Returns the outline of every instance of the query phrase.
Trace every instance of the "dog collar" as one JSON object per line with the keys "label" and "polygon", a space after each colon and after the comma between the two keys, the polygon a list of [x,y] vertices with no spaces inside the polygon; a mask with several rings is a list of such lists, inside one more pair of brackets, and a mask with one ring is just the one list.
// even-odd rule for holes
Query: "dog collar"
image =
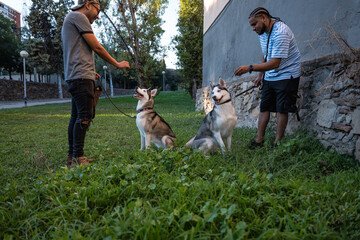
{"label": "dog collar", "polygon": [[231,98],[221,103],[215,104],[217,105],[221,105],[227,103],[231,101]]}
{"label": "dog collar", "polygon": [[137,110],[137,113],[139,113],[143,111],[151,110],[154,108],[145,108]]}

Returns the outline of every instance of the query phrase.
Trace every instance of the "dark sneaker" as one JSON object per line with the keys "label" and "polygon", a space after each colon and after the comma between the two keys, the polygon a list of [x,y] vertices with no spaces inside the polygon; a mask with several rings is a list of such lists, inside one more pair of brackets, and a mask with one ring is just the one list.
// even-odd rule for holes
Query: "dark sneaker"
{"label": "dark sneaker", "polygon": [[278,148],[276,147],[280,146],[280,142],[277,142],[272,144],[272,148]]}
{"label": "dark sneaker", "polygon": [[79,157],[76,159],[78,164],[81,165],[85,166],[94,161],[96,159],[90,159],[84,156],[80,157]]}
{"label": "dark sneaker", "polygon": [[248,147],[250,148],[248,149],[253,149],[260,148],[264,147],[264,141],[263,141],[259,143],[254,140],[250,142]]}
{"label": "dark sneaker", "polygon": [[73,157],[74,156],[68,156],[67,159],[66,164],[69,168],[70,167],[75,164]]}

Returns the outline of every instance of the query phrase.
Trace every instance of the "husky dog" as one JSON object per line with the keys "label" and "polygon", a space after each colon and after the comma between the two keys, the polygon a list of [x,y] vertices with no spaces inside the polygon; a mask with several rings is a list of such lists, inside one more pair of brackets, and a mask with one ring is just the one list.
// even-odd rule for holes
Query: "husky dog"
{"label": "husky dog", "polygon": [[227,147],[230,152],[231,147],[231,143],[232,133],[237,121],[235,109],[231,101],[231,96],[226,87],[225,81],[221,77],[219,80],[219,84],[215,85],[216,86],[211,85],[211,92],[212,98],[215,104],[213,110],[207,114],[200,127],[195,137],[194,137],[186,143],[186,147],[198,148],[204,153],[206,154],[215,150],[219,145],[223,154],[226,151],[224,142],[223,141],[223,137],[227,142]]}
{"label": "husky dog", "polygon": [[148,148],[151,144],[152,141],[157,147],[168,148],[168,147],[173,148],[173,144],[176,138],[171,128],[167,122],[153,110],[154,104],[154,97],[157,93],[157,89],[149,90],[151,89],[141,89],[138,87],[135,88],[136,94],[133,95],[133,97],[138,99],[137,110],[136,124],[140,132],[141,136],[141,150]]}

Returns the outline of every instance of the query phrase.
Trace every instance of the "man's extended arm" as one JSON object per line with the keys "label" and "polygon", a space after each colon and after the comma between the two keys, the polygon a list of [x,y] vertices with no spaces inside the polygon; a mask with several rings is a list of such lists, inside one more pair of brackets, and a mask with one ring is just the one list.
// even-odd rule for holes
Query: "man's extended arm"
{"label": "man's extended arm", "polygon": [[[257,64],[252,65],[253,67],[253,71],[262,72],[263,72],[278,68],[280,66],[281,58],[274,58],[268,62]],[[250,69],[249,65],[244,65],[246,66],[242,66],[238,67],[234,73],[235,75],[239,75],[239,76],[250,71]]]}
{"label": "man's extended arm", "polygon": [[129,69],[130,67],[128,62],[127,61],[117,62],[105,49],[98,41],[93,33],[84,33],[82,36],[93,51],[97,53],[102,59],[118,68],[125,68]]}

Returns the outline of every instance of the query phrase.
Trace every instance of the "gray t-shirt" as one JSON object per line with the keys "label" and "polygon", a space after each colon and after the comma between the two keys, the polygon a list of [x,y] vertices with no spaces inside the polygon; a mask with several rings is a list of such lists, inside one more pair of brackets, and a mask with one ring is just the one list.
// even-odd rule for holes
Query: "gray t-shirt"
{"label": "gray t-shirt", "polygon": [[91,25],[87,17],[83,14],[77,11],[72,11],[66,15],[62,28],[62,42],[63,46],[64,68],[65,81],[77,79],[90,79],[95,80],[96,75],[95,68],[94,53],[82,36],[82,34],[87,33],[93,33]]}

